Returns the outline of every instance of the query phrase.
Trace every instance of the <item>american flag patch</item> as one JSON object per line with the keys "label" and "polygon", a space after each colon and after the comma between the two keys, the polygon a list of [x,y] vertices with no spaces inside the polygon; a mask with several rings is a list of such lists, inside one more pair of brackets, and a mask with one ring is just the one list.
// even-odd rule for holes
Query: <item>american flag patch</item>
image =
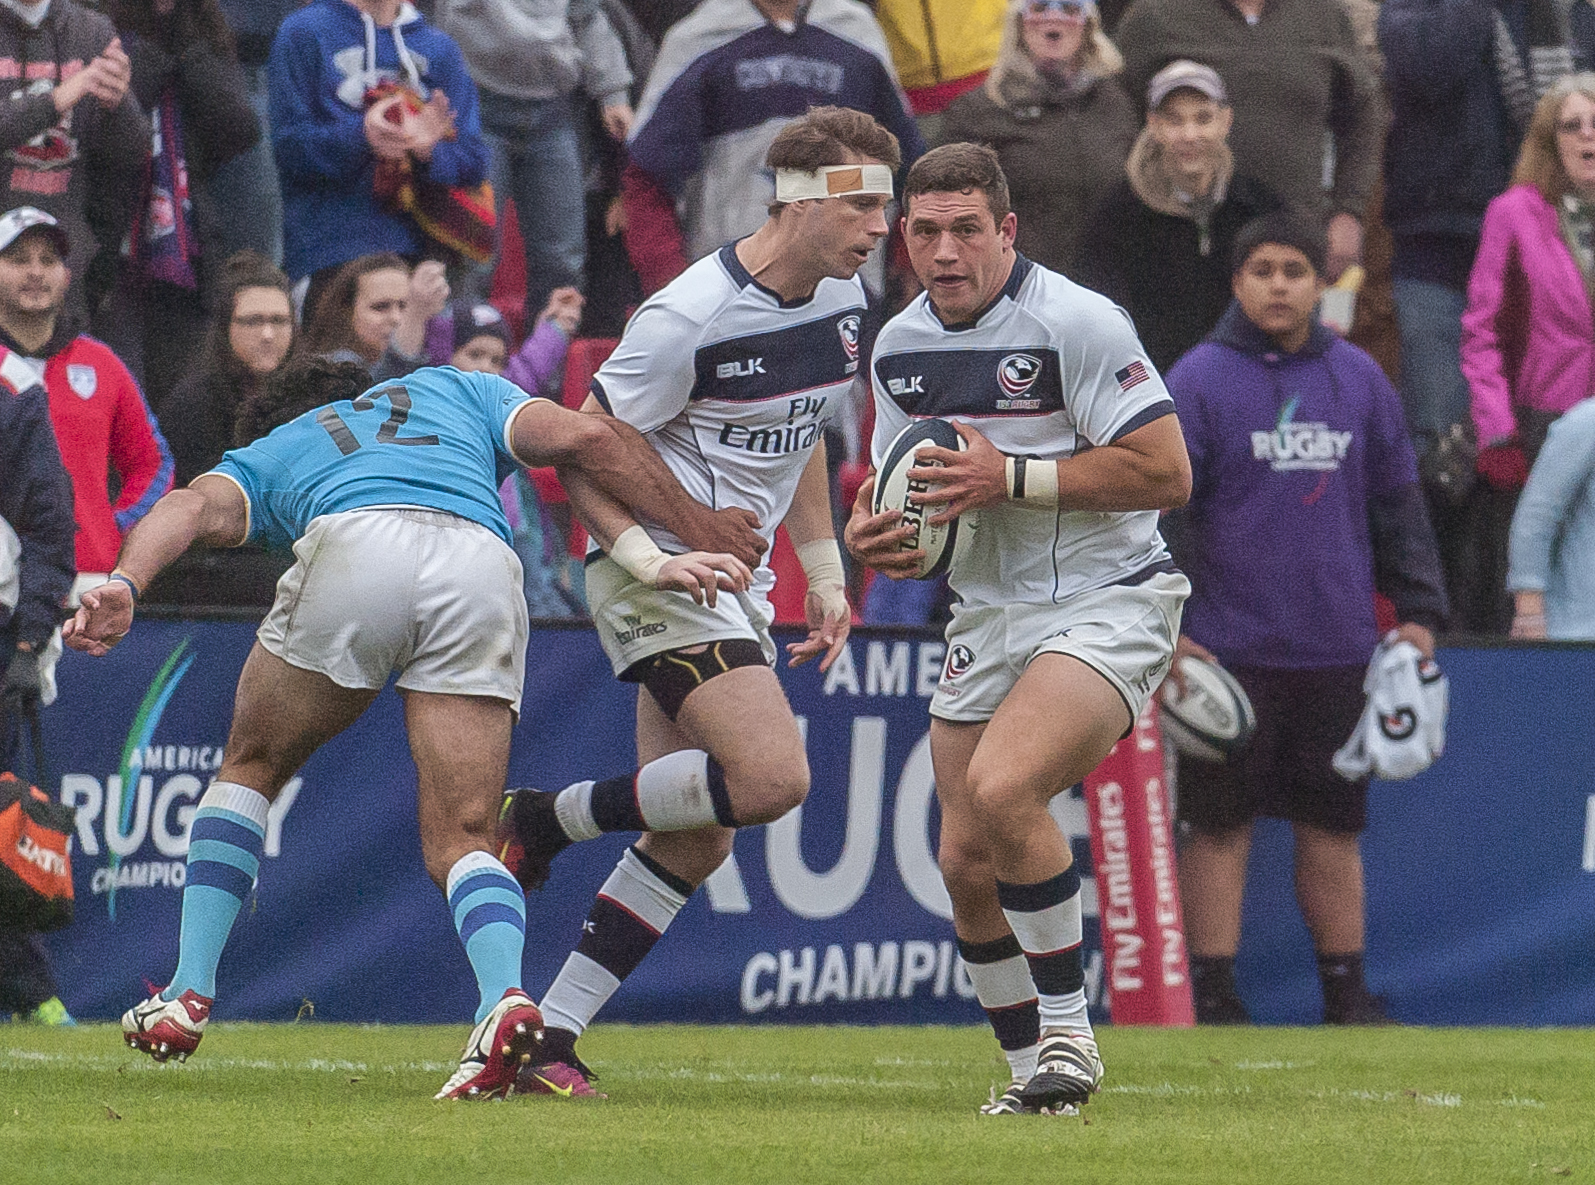
{"label": "american flag patch", "polygon": [[1122,391],[1127,392],[1150,377],[1144,363],[1140,361],[1135,361],[1124,368],[1116,372],[1114,376]]}

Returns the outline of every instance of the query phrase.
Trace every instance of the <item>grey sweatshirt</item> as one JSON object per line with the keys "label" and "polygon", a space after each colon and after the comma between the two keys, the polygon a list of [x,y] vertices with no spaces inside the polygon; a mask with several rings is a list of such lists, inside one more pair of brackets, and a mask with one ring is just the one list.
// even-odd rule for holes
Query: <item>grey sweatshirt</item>
{"label": "grey sweatshirt", "polygon": [[568,94],[579,88],[602,103],[622,101],[634,80],[622,44],[597,0],[436,0],[435,23],[459,44],[479,90],[512,99],[543,100]]}

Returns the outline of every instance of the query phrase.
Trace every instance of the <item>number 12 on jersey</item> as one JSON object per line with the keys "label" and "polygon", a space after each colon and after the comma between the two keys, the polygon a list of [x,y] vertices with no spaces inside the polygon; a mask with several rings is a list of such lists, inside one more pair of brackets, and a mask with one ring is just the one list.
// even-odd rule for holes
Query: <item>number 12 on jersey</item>
{"label": "number 12 on jersey", "polygon": [[[426,446],[439,444],[439,438],[435,435],[400,437],[397,430],[407,421],[412,405],[408,389],[403,384],[396,384],[360,396],[351,402],[355,412],[368,412],[376,409],[376,400],[386,397],[390,405],[390,414],[378,430],[376,440],[378,444],[393,444],[405,446]],[[363,446],[331,404],[318,410],[315,421],[327,432],[344,456],[351,455]]]}

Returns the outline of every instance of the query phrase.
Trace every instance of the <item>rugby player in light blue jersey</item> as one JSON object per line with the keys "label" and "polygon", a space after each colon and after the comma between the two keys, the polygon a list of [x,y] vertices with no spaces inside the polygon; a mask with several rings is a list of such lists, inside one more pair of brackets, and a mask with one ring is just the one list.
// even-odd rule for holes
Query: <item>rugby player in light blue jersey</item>
{"label": "rugby player in light blue jersey", "polygon": [[[70,646],[99,657],[130,629],[138,592],[193,543],[291,545],[296,556],[240,676],[224,762],[199,804],[191,826],[178,967],[168,987],[123,1015],[126,1042],[162,1061],[194,1052],[210,1015],[220,952],[259,869],[268,805],[311,753],[356,721],[395,670],[417,771],[422,852],[428,872],[443,891],[481,991],[476,1027],[439,1098],[506,1095],[543,1036],[541,1012],[519,987],[526,914],[522,891],[490,849],[522,689],[528,628],[521,569],[496,489],[514,465],[553,466],[585,478],[585,496],[601,505],[641,506],[685,540],[708,541],[758,556],[757,541],[741,512],[714,513],[687,496],[650,446],[628,426],[533,398],[498,376],[431,367],[361,392],[368,377],[358,368],[312,360],[270,387],[285,423],[159,502],[127,540],[109,584],[90,592],[64,633]],[[653,584],[713,603],[719,590],[743,591],[752,573],[735,555],[689,552],[659,565]]]}

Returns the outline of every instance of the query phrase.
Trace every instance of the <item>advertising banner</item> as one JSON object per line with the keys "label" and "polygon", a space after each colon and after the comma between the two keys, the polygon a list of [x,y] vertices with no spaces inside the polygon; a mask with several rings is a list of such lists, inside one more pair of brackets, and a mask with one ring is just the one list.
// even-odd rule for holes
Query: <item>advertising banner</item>
{"label": "advertising banner", "polygon": [[[975,1023],[983,1019],[955,953],[949,905],[932,856],[937,823],[925,712],[945,651],[930,634],[861,630],[829,673],[782,670],[782,681],[805,728],[814,781],[808,803],[775,825],[740,832],[732,859],[696,896],[603,1015],[629,1021],[844,1023]],[[1373,786],[1366,838],[1369,980],[1399,1018],[1413,1023],[1595,1024],[1595,761],[1587,700],[1595,649],[1444,650],[1453,703],[1448,753],[1432,770],[1409,782]],[[415,782],[397,695],[386,691],[359,722],[313,757],[272,808],[257,892],[241,915],[219,970],[218,1019],[459,1022],[471,1016],[475,985],[440,894],[423,872],[416,829]],[[250,624],[150,620],[102,661],[69,653],[61,667],[61,699],[45,713],[50,795],[79,808],[73,856],[78,922],[50,938],[64,1000],[77,1016],[111,1019],[173,972],[189,818],[223,751],[237,675],[254,637]],[[525,701],[512,755],[511,784],[552,788],[633,768],[634,689],[615,682],[590,629],[539,629],[532,633]],[[1321,1009],[1311,948],[1293,902],[1287,829],[1264,824],[1258,827],[1237,978],[1255,1017],[1266,1022],[1312,1022]],[[529,896],[525,986],[541,995],[578,938],[591,900],[628,840],[609,836],[561,854],[547,889]],[[1085,878],[1087,992],[1099,1005],[1106,979],[1097,925],[1099,878]],[[1064,795],[1054,805],[1083,873],[1094,870],[1084,798]],[[1155,930],[1139,949],[1142,974],[1161,979],[1169,948]],[[1168,913],[1169,875],[1153,862],[1148,900]]]}

